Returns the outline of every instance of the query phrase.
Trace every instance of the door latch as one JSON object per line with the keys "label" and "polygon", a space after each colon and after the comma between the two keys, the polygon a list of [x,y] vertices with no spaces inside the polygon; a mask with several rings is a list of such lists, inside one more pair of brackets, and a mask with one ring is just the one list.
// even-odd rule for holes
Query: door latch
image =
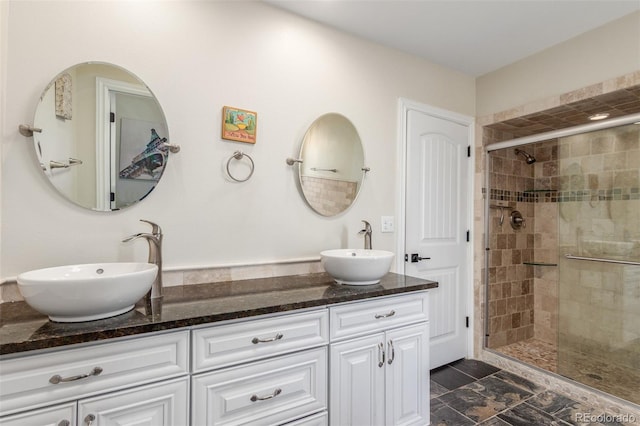
{"label": "door latch", "polygon": [[422,260],[428,260],[432,258],[428,257],[419,257],[421,256],[417,253],[412,253],[411,256],[411,261],[412,263],[416,263]]}

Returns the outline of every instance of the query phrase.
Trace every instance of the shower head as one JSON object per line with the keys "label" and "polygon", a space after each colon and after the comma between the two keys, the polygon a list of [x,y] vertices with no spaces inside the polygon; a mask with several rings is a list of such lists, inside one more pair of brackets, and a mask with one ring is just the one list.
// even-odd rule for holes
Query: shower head
{"label": "shower head", "polygon": [[527,164],[532,164],[536,162],[536,161],[535,157],[534,157],[523,150],[517,149],[517,147],[514,151],[516,155],[520,154],[524,156]]}

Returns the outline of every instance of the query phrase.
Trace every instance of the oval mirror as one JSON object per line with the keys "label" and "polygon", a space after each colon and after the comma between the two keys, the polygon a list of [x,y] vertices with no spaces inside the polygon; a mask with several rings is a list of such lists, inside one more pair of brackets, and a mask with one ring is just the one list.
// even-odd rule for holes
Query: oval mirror
{"label": "oval mirror", "polygon": [[168,129],[162,109],[149,88],[136,76],[120,67],[111,64],[91,62],[76,65],[65,70],[54,78],[45,89],[36,108],[33,137],[34,145],[41,169],[58,192],[76,204],[92,210],[103,211],[118,210],[132,205],[145,198],[155,187],[163,174],[168,156]]}
{"label": "oval mirror", "polygon": [[299,179],[304,197],[311,208],[323,216],[334,216],[344,211],[352,205],[358,194],[362,185],[364,174],[364,153],[361,141],[357,131],[353,124],[345,117],[336,113],[328,113],[315,120],[309,128],[304,136],[299,157],[302,161],[299,166]]}

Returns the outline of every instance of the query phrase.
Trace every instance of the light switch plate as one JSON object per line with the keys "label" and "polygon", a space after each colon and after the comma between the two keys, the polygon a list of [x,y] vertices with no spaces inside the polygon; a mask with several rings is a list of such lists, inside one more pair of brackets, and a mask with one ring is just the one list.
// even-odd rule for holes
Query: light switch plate
{"label": "light switch plate", "polygon": [[381,232],[384,233],[390,233],[395,231],[394,222],[394,217],[392,216],[382,216],[381,219]]}

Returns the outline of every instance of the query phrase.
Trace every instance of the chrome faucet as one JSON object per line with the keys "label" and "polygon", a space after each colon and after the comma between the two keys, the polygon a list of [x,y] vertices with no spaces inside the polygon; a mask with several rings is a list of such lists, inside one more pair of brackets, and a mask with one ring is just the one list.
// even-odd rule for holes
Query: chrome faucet
{"label": "chrome faucet", "polygon": [[367,250],[371,250],[372,248],[372,230],[371,226],[368,221],[362,220],[364,224],[365,228],[358,233],[360,234],[364,234],[364,249]]}
{"label": "chrome faucet", "polygon": [[157,265],[158,269],[157,275],[147,296],[147,299],[160,299],[163,295],[162,272],[162,241],[163,235],[160,226],[148,220],[142,219],[139,221],[149,223],[152,227],[152,233],[140,233],[132,235],[121,241],[124,242],[128,242],[140,238],[146,239],[149,245],[149,255],[148,262]]}

